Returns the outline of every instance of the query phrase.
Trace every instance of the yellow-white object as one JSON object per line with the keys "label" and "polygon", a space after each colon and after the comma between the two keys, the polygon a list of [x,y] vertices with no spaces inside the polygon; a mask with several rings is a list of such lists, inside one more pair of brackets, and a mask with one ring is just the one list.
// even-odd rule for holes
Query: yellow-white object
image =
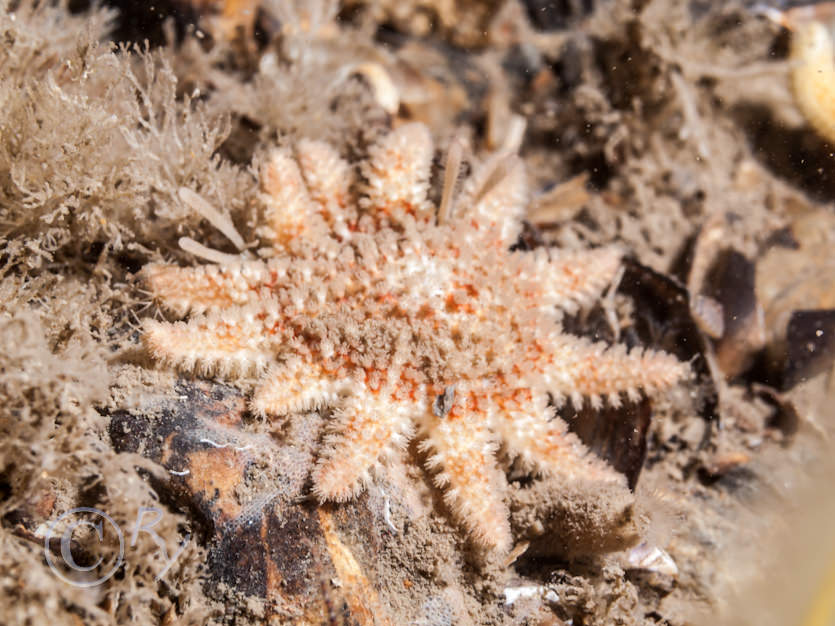
{"label": "yellow-white object", "polygon": [[790,58],[794,66],[792,70],[792,84],[797,105],[812,127],[826,139],[835,142],[835,50],[829,31],[821,22],[814,20],[794,26],[792,36]]}

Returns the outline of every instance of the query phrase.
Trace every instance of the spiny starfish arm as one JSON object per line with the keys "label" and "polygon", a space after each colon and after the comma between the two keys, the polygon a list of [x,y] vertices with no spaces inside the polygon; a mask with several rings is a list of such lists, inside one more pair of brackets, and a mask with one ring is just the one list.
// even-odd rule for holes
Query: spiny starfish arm
{"label": "spiny starfish arm", "polygon": [[482,164],[466,182],[460,198],[457,202],[462,219],[470,220],[475,219],[480,229],[490,226],[497,227],[501,245],[504,249],[515,242],[521,230],[521,220],[528,202],[528,186],[524,167],[521,160],[515,155],[500,152],[492,155]]}
{"label": "spiny starfish arm", "polygon": [[574,406],[580,409],[584,397],[589,399],[592,408],[597,409],[602,407],[605,398],[614,407],[620,406],[620,394],[626,394],[631,401],[639,401],[641,389],[649,396],[668,389],[689,375],[689,366],[668,353],[640,348],[627,349],[623,344],[610,345],[602,343],[593,343],[586,339],[562,334],[554,334],[546,351],[548,364],[543,370],[542,381],[544,388],[552,390],[563,397],[570,397]]}
{"label": "spiny starfish arm", "polygon": [[329,433],[325,439],[325,449],[313,471],[313,492],[321,500],[345,501],[358,495],[370,480],[370,470],[384,458],[404,448],[413,435],[412,417],[419,408],[416,403],[392,400],[391,389],[384,387],[377,392],[366,389],[364,385],[357,385],[352,394],[337,411]]}
{"label": "spiny starfish arm", "polygon": [[336,149],[326,142],[303,139],[298,142],[297,151],[297,158],[311,197],[317,203],[329,210],[344,209],[352,199],[350,195],[350,190],[354,180],[354,172],[348,163],[342,159]]}
{"label": "spiny starfish arm", "polygon": [[502,276],[508,287],[503,293],[514,295],[511,305],[515,311],[535,309],[546,315],[551,324],[561,311],[572,314],[589,307],[597,300],[605,287],[610,284],[619,269],[621,253],[617,247],[612,246],[590,251],[570,253],[540,248],[530,252],[516,252],[508,254],[505,267],[501,268]]}
{"label": "spiny starfish arm", "polygon": [[427,200],[433,148],[432,138],[427,127],[419,123],[410,123],[399,127],[370,149],[370,159],[363,163],[362,170],[367,182],[364,188],[366,196],[364,203],[373,214],[387,217],[397,223],[401,223],[408,214],[423,222],[434,219],[434,208]]}
{"label": "spiny starfish arm", "polygon": [[280,365],[273,365],[262,379],[260,385],[251,402],[252,411],[260,415],[280,415],[297,413],[338,403],[340,392],[347,386],[347,381],[337,379],[323,371],[315,362],[294,355]]}
{"label": "spiny starfish arm", "polygon": [[205,374],[242,375],[263,370],[271,359],[270,340],[277,322],[274,315],[245,309],[243,311],[229,310],[196,317],[186,322],[171,323],[148,320],[144,323],[144,342],[155,358],[185,371],[197,370]]}
{"label": "spiny starfish arm", "polygon": [[625,478],[588,450],[574,434],[568,431],[567,426],[563,420],[555,417],[544,396],[535,402],[521,402],[511,392],[495,398],[496,403],[500,408],[494,420],[494,429],[501,437],[509,453],[521,460],[525,467],[534,468],[543,473],[570,479],[583,478],[604,482],[625,484]]}
{"label": "spiny starfish arm", "polygon": [[269,155],[261,170],[261,183],[263,192],[260,196],[265,208],[266,225],[260,228],[258,233],[279,248],[287,248],[295,239],[314,240],[324,228],[318,206],[311,198],[297,161],[288,148],[276,148]]}
{"label": "spiny starfish arm", "polygon": [[218,309],[247,304],[257,299],[259,286],[270,280],[273,273],[262,261],[252,261],[229,266],[207,265],[186,268],[160,264],[149,264],[142,269],[140,276],[155,298],[168,310],[179,316],[183,316],[190,312],[199,314],[211,309]]}
{"label": "spiny starfish arm", "polygon": [[456,517],[478,543],[501,552],[509,551],[512,541],[504,497],[507,488],[504,474],[498,469],[495,454],[497,447],[493,440],[487,423],[481,413],[458,409],[445,417],[436,419],[434,424],[429,428],[427,437],[421,444],[421,449],[432,453],[426,462],[429,469],[441,471],[435,476],[435,484],[444,490],[444,501]]}
{"label": "spiny starfish arm", "polygon": [[548,259],[543,261],[541,254],[537,254],[534,261],[537,267],[537,273],[545,291],[543,300],[553,304],[568,313],[573,314],[579,309],[586,309],[596,301],[607,286],[611,284],[621,265],[622,251],[618,246],[608,246],[592,250],[572,251],[548,250]]}

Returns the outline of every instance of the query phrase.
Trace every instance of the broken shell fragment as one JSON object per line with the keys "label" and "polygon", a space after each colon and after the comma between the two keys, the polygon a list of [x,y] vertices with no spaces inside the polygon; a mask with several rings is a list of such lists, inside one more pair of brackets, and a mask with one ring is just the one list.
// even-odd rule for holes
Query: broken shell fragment
{"label": "broken shell fragment", "polygon": [[678,575],[679,571],[677,566],[674,561],[667,552],[655,546],[643,542],[629,551],[627,559],[630,565],[634,568],[675,577]]}

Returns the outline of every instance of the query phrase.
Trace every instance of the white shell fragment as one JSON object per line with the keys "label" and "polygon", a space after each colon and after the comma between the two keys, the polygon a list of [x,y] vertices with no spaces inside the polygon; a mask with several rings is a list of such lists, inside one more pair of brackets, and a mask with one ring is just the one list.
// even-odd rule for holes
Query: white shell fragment
{"label": "white shell fragment", "polygon": [[674,561],[667,552],[655,546],[643,542],[629,551],[627,559],[630,566],[635,569],[641,569],[674,577],[678,575],[679,571]]}
{"label": "white shell fragment", "polygon": [[559,597],[554,590],[542,585],[530,585],[528,586],[508,587],[503,590],[506,606],[510,606],[520,599],[524,599],[540,597],[550,603],[558,603]]}

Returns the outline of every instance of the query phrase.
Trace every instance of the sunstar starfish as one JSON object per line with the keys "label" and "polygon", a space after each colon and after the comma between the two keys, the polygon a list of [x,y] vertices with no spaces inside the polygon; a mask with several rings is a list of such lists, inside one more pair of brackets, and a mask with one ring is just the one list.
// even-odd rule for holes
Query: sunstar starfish
{"label": "sunstar starfish", "polygon": [[[509,458],[518,457],[530,469],[549,475],[623,483],[623,477],[585,449],[553,410],[568,398],[577,407],[588,401],[593,408],[669,388],[688,373],[687,366],[666,353],[596,343],[560,331],[560,317],[593,303],[618,270],[621,254],[615,246],[579,252],[553,250],[509,251],[519,234],[528,196],[522,161],[506,152],[494,155],[474,171],[454,203],[450,201],[455,174],[448,176],[440,210],[427,199],[433,146],[425,126],[409,123],[386,135],[356,173],[328,144],[300,141],[294,151],[276,149],[261,172],[266,224],[258,234],[271,244],[267,261],[203,251],[220,263],[186,268],[154,263],[143,270],[145,282],[163,305],[189,322],[145,322],[145,341],[155,357],[183,369],[233,376],[258,374],[261,379],[250,406],[258,414],[273,416],[326,407],[335,409],[312,478],[318,499],[342,501],[356,496],[370,480],[370,471],[417,436],[449,508],[477,542],[499,551],[508,550],[512,541],[504,495],[508,484],[496,458],[500,445]],[[213,210],[190,191],[180,195],[208,215]],[[241,246],[240,238],[228,222],[223,230]]]}

